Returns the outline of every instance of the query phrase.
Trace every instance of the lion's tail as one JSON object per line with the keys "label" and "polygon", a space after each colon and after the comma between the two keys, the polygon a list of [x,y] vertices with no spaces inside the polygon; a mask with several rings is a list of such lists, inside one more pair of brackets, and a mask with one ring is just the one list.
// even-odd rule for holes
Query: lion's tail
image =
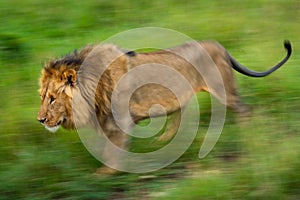
{"label": "lion's tail", "polygon": [[263,72],[257,72],[249,69],[242,65],[238,62],[231,56],[229,56],[233,69],[242,74],[252,77],[263,77],[268,75],[275,71],[279,68],[284,64],[285,64],[291,55],[292,51],[292,49],[290,41],[286,40],[284,42],[284,46],[287,52],[287,54],[285,58],[280,62],[276,65],[268,70]]}

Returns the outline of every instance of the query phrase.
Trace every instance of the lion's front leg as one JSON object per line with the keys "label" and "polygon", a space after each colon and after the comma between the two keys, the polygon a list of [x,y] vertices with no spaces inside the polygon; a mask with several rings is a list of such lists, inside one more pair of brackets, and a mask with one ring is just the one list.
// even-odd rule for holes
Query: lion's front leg
{"label": "lion's front leg", "polygon": [[115,169],[120,169],[123,162],[122,150],[127,150],[128,148],[127,142],[128,140],[128,135],[121,130],[119,128],[115,123],[113,120],[110,119],[106,121],[103,129],[108,140],[106,143],[102,152],[102,157],[105,162],[106,166],[101,167],[97,169],[96,173],[99,174],[115,174],[119,171]]}
{"label": "lion's front leg", "polygon": [[167,122],[166,129],[165,127],[165,131],[158,139],[158,141],[165,142],[171,140],[177,132],[181,122],[181,111],[180,109],[171,114]]}

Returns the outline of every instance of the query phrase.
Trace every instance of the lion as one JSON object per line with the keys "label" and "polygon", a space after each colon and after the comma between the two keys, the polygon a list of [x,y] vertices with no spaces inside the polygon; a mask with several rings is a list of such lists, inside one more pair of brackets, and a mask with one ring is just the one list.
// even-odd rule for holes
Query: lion
{"label": "lion", "polygon": [[[200,42],[188,42],[176,47],[157,51],[142,53],[127,50],[111,44],[93,45],[86,46],[79,51],[75,51],[61,58],[47,62],[42,70],[40,80],[40,88],[41,106],[36,119],[51,132],[55,132],[61,126],[66,129],[73,129],[88,123],[90,112],[86,102],[94,98],[93,104],[98,121],[108,138],[115,144],[124,149],[128,148],[127,143],[128,135],[124,133],[116,122],[112,110],[111,99],[115,87],[125,74],[144,65],[151,64],[156,64],[170,67],[181,74],[185,79],[189,81],[192,88],[191,93],[180,89],[177,96],[171,91],[166,88],[154,83],[142,86],[135,90],[130,98],[129,109],[133,124],[128,125],[129,128],[140,121],[150,117],[149,110],[152,106],[158,104],[164,107],[164,113],[158,110],[151,113],[151,117],[161,116],[165,113],[170,116],[171,122],[167,124],[166,131],[159,139],[164,141],[172,138],[176,132],[177,125],[180,120],[181,106],[177,98],[183,98],[185,103],[196,93],[203,91],[209,92],[218,99],[231,110],[239,114],[249,113],[249,107],[242,102],[238,92],[233,70],[250,77],[263,77],[269,75],[287,62],[292,52],[290,41],[285,41],[284,44],[287,54],[283,60],[269,70],[262,72],[253,71],[245,67],[236,61],[223,46],[216,42],[210,41],[202,41]],[[223,82],[217,82],[215,72],[210,72],[211,65],[215,65]],[[99,173],[113,173],[116,171],[108,167],[103,167],[98,170]],[[90,96],[86,94],[90,85],[95,85],[95,96]],[[110,156],[108,152],[104,152],[105,156],[113,162],[120,158]],[[191,62],[197,63],[205,73],[199,73]],[[221,94],[220,84],[224,85],[226,97],[225,101]],[[80,101],[76,107],[72,107],[72,101],[76,98]],[[89,69],[81,66],[93,63]],[[95,75],[99,70],[102,74],[100,78]],[[74,113],[79,113],[76,117],[80,116],[79,120],[74,118]],[[157,76],[167,76],[161,74],[158,70]],[[74,123],[75,120],[80,122],[80,125]],[[127,89],[132,87],[128,82]],[[207,82],[211,82],[209,86]]]}

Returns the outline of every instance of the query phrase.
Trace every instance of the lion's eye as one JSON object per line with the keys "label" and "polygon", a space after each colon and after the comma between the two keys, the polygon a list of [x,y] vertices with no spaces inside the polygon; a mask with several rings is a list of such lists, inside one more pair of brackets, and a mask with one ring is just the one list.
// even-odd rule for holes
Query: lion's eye
{"label": "lion's eye", "polygon": [[54,103],[55,99],[53,96],[50,96],[50,104]]}

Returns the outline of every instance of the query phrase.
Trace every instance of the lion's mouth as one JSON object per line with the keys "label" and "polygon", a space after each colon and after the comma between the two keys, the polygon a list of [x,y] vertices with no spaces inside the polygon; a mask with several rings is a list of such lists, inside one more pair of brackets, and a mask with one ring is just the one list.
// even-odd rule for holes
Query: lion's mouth
{"label": "lion's mouth", "polygon": [[45,128],[49,131],[53,133],[55,133],[59,128],[63,121],[64,120],[62,120],[58,121],[54,126],[51,126],[51,127],[44,124]]}

